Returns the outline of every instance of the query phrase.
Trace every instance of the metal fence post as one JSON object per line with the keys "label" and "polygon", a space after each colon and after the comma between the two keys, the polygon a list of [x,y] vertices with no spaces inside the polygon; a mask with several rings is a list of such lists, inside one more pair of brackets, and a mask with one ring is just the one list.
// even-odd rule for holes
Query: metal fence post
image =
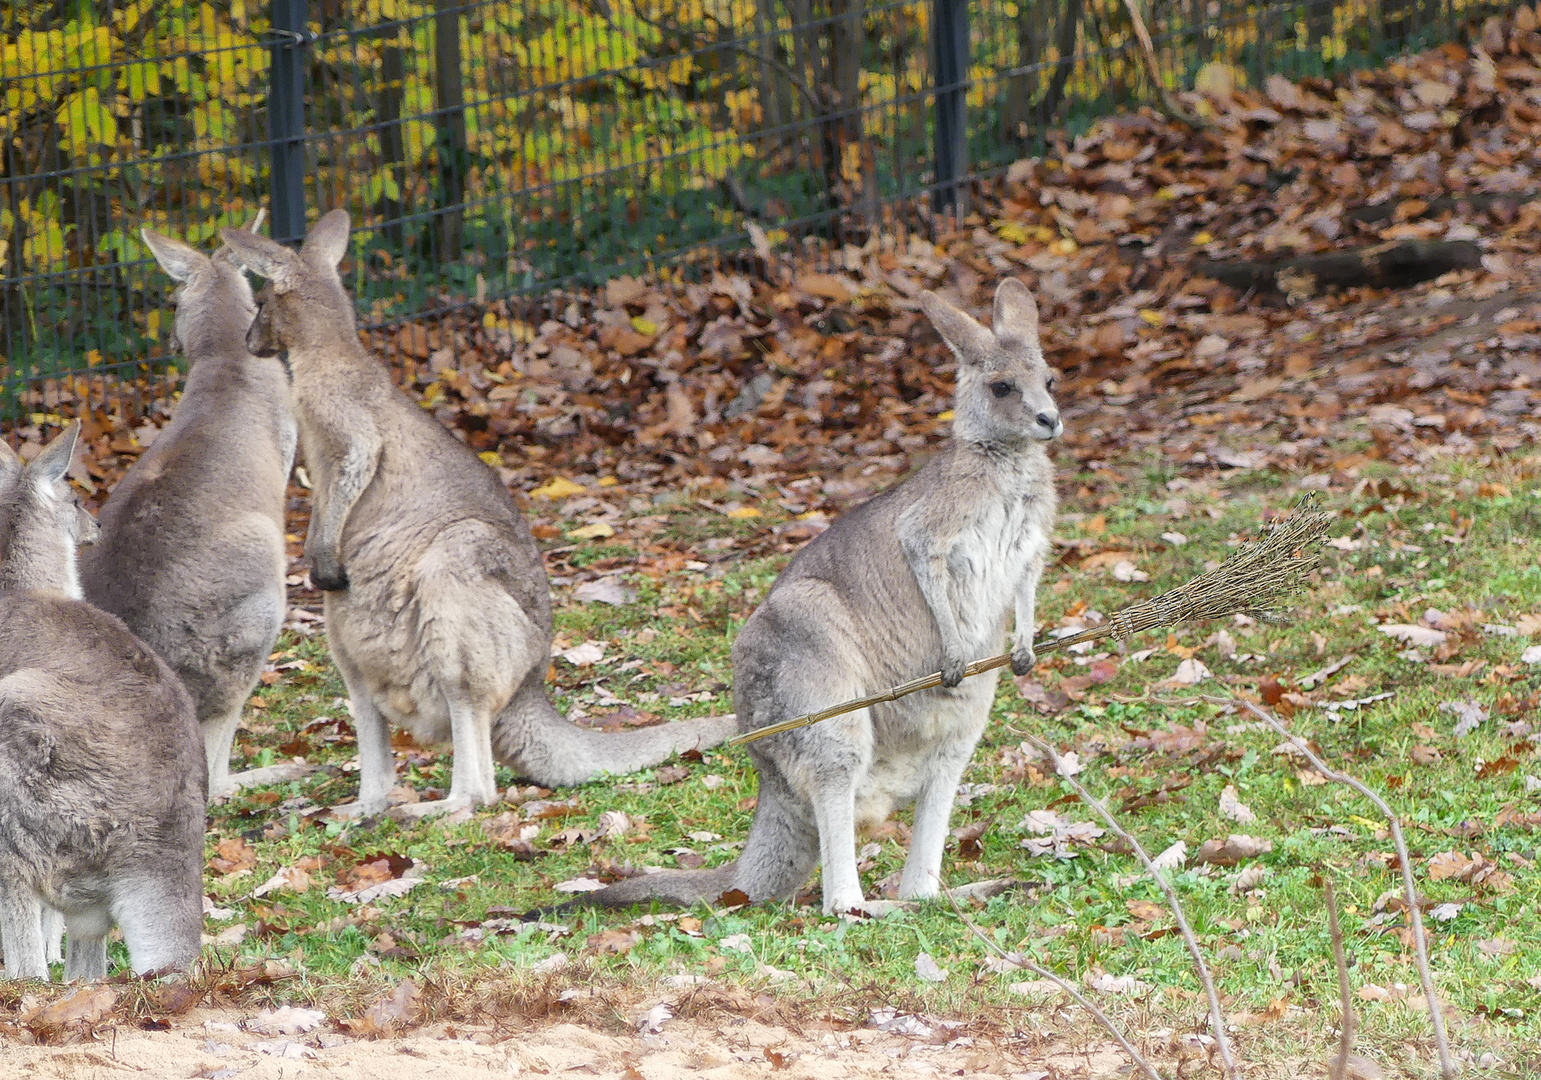
{"label": "metal fence post", "polygon": [[931,27],[933,51],[933,83],[935,94],[934,150],[936,185],[933,195],[933,206],[938,213],[951,209],[960,217],[966,212],[966,179],[969,171],[966,123],[966,85],[969,63],[969,33],[967,0],[933,0]]}
{"label": "metal fence post", "polygon": [[461,258],[462,226],[465,198],[465,161],[467,150],[467,133],[465,120],[460,21],[464,9],[464,0],[435,0],[435,46],[434,55],[435,125],[437,129],[437,150],[442,202],[438,210],[438,262],[456,262]]}
{"label": "metal fence post", "polygon": [[272,0],[271,31],[272,60],[268,102],[271,173],[271,229],[273,238],[282,243],[298,242],[305,236],[305,94],[307,49],[310,39],[307,23],[307,0]]}

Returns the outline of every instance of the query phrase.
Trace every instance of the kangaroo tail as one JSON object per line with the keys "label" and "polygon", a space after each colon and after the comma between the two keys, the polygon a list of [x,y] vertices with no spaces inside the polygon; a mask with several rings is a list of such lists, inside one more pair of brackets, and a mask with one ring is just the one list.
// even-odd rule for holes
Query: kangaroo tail
{"label": "kangaroo tail", "polygon": [[703,902],[718,904],[727,893],[737,890],[753,903],[792,898],[817,866],[819,849],[816,829],[788,811],[788,798],[774,789],[780,786],[779,778],[766,783],[762,771],[762,786],[756,813],[743,854],[736,860],[713,869],[662,871],[631,878],[575,898],[560,905],[525,915],[527,920],[546,914],[565,914],[587,907],[620,908],[656,901],[686,907]]}
{"label": "kangaroo tail", "polygon": [[612,734],[578,727],[560,716],[546,695],[542,669],[531,672],[495,723],[493,736],[495,757],[542,787],[555,787],[581,784],[603,773],[623,774],[660,763],[676,753],[687,749],[707,749],[720,744],[738,730],[733,716],[688,720]]}
{"label": "kangaroo tail", "polygon": [[580,895],[562,904],[540,910],[540,914],[568,914],[586,907],[621,908],[657,902],[680,907],[690,907],[701,902],[716,904],[722,896],[733,889],[738,866],[736,861],[711,869],[662,871],[626,879],[602,889]]}

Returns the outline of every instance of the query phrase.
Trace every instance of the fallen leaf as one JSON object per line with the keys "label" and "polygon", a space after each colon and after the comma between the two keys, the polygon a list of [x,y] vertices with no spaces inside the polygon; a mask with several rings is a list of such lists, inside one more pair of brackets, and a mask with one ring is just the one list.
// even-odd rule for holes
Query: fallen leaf
{"label": "fallen leaf", "polygon": [[1187,844],[1182,841],[1177,841],[1152,859],[1152,864],[1159,870],[1176,870],[1185,866],[1187,855]]}
{"label": "fallen leaf", "polygon": [[953,829],[951,834],[958,842],[958,857],[965,860],[977,860],[982,854],[981,839],[995,821],[995,814],[965,826]]}
{"label": "fallen leaf", "polygon": [[59,998],[22,1015],[21,1022],[40,1042],[50,1042],[69,1032],[82,1031],[107,1018],[117,1003],[117,994],[110,986],[88,985],[72,989]]}
{"label": "fallen leaf", "polygon": [[257,854],[254,848],[242,837],[223,838],[217,845],[215,855],[208,860],[208,868],[221,875],[232,875],[249,871],[256,865]]}
{"label": "fallen leaf", "polygon": [[558,476],[530,492],[530,497],[555,501],[584,493],[587,489],[563,477]]}
{"label": "fallen leaf", "polygon": [[571,539],[578,540],[586,540],[613,537],[616,533],[614,526],[608,522],[602,521],[597,521],[573,530],[568,534]]}
{"label": "fallen leaf", "polygon": [[1459,852],[1451,850],[1437,854],[1429,860],[1429,878],[1433,881],[1452,879],[1463,879],[1470,876],[1477,864],[1474,860]]}
{"label": "fallen leaf", "polygon": [[1453,920],[1457,917],[1463,906],[1460,902],[1447,902],[1434,906],[1429,912],[1430,918],[1436,922],[1448,922]]}
{"label": "fallen leaf", "polygon": [[636,591],[626,586],[613,576],[583,583],[573,590],[573,596],[577,601],[602,603],[614,606],[622,606],[633,603],[636,599]]}
{"label": "fallen leaf", "polygon": [[624,928],[611,928],[588,936],[586,943],[587,948],[591,951],[617,955],[627,953],[641,941],[641,935],[636,931]]}
{"label": "fallen leaf", "polygon": [[1195,658],[1188,658],[1180,662],[1175,673],[1164,682],[1176,686],[1192,686],[1210,677],[1212,672],[1203,662]]}
{"label": "fallen leaf", "polygon": [[269,1009],[259,1012],[257,1016],[246,1022],[248,1030],[270,1035],[294,1035],[314,1030],[326,1021],[325,1013],[315,1010],[286,1006],[275,1009]]}
{"label": "fallen leaf", "polygon": [[604,648],[600,643],[592,641],[585,642],[561,652],[560,657],[575,667],[583,668],[592,666],[604,658]]}
{"label": "fallen leaf", "polygon": [[922,951],[916,957],[914,964],[915,975],[923,982],[940,983],[946,980],[948,972],[940,967],[929,953]]}
{"label": "fallen leaf", "polygon": [[1221,866],[1233,866],[1245,859],[1252,858],[1272,851],[1272,841],[1263,840],[1244,834],[1231,834],[1225,840],[1213,839],[1204,842],[1194,857],[1194,861],[1201,864],[1211,864]]}
{"label": "fallen leaf", "polygon": [[635,1026],[640,1033],[656,1033],[662,1030],[663,1026],[675,1016],[668,1002],[659,1002],[638,1016],[635,1021]]}
{"label": "fallen leaf", "polygon": [[1444,644],[1448,636],[1445,631],[1435,629],[1415,624],[1381,624],[1378,628],[1380,632],[1410,645],[1426,647],[1432,647]]}
{"label": "fallen leaf", "polygon": [[253,897],[258,898],[280,890],[301,893],[307,891],[313,883],[310,874],[305,870],[293,865],[282,868],[260,886],[253,890]]}
{"label": "fallen leaf", "polygon": [[555,891],[572,894],[579,894],[597,891],[606,887],[604,882],[597,879],[585,877],[581,877],[559,882],[553,886]]}
{"label": "fallen leaf", "polygon": [[408,979],[399,983],[368,1006],[360,1020],[349,1027],[356,1034],[375,1037],[399,1031],[415,1023],[419,1012],[422,991],[414,980]]}
{"label": "fallen leaf", "polygon": [[1232,785],[1226,785],[1219,798],[1219,810],[1222,815],[1243,824],[1250,824],[1257,820],[1256,814],[1247,806],[1240,801],[1236,788]]}
{"label": "fallen leaf", "polygon": [[1453,730],[1455,737],[1463,737],[1475,729],[1488,718],[1488,711],[1477,702],[1468,699],[1463,701],[1445,702],[1440,705],[1441,711],[1453,713],[1457,716],[1458,720]]}

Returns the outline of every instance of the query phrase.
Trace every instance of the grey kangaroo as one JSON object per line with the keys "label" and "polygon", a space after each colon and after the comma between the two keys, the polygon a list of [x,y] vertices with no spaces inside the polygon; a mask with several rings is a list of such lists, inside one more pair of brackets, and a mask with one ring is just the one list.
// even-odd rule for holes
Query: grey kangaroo
{"label": "grey kangaroo", "polygon": [[1046,444],[1063,430],[1052,394],[1055,380],[1040,350],[1036,305],[1024,284],[1007,278],[995,293],[993,331],[929,292],[922,295],[924,311],[959,361],[953,437],[949,446],[906,481],[848,512],[797,554],[745,625],[732,648],[737,721],[745,732],[940,670],[944,686],[748,744],[759,778],[758,805],[740,858],[716,869],[662,872],[630,879],[562,905],[618,907],[655,899],[687,905],[738,889],[756,902],[793,896],[821,862],[825,913],[879,909],[864,903],[856,859],[857,827],[884,820],[898,804],[914,801],[914,827],[897,895],[903,900],[935,896],[956,788],[985,727],[996,684],[996,671],[962,680],[969,660],[1000,653],[1014,608],[1013,671],[1031,670],[1036,588],[1049,546],[1057,499]]}
{"label": "grey kangaroo", "polygon": [[117,485],[100,511],[101,540],[82,557],[82,584],[87,601],[118,616],[172,667],[194,698],[203,737],[211,796],[225,795],[243,784],[271,782],[293,775],[293,766],[278,766],[230,776],[229,757],[242,712],[276,640],[286,611],[284,524],[285,496],[297,441],[286,374],[277,359],[251,356],[244,339],[257,310],[249,282],[226,248],[211,257],[145,227],[141,236],[159,264],[175,282],[175,337],[191,366],[175,417]]}
{"label": "grey kangaroo", "polygon": [[361,783],[356,813],[383,811],[395,777],[388,723],[407,727],[419,741],[453,740],[452,784],[447,799],[401,807],[403,813],[425,815],[497,800],[493,755],[543,786],[565,785],[655,764],[681,748],[714,746],[733,732],[731,718],[711,718],[605,735],[571,725],[552,707],[543,688],[553,630],[548,582],[538,550],[517,506],[494,472],[390,380],[387,370],[358,340],[353,303],[336,270],[348,248],[349,217],[335,210],[320,220],[298,252],[245,232],[226,228],[221,236],[247,268],[267,279],[247,342],[258,356],[287,351],[300,444],[315,490],[306,550],[314,583],[324,590],[328,645],[349,692],[359,743]]}
{"label": "grey kangaroo", "polygon": [[199,952],[202,920],[202,860],[206,779],[191,699],[172,671],[116,618],[81,601],[74,560],[76,542],[91,539],[96,527],[64,481],[79,430],[74,424],[27,466],[0,440],[0,936],[7,978],[48,977],[49,913],[61,913],[69,935],[64,977],[71,980],[106,976],[106,935],[115,921],[123,933],[136,974],[188,966]]}

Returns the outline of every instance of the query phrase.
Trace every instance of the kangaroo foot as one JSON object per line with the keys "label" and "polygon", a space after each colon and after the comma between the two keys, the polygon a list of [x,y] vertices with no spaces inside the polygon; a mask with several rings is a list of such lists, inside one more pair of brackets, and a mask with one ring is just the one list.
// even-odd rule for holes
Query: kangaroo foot
{"label": "kangaroo foot", "polygon": [[916,902],[904,900],[878,900],[864,900],[859,903],[826,914],[837,914],[840,918],[856,921],[865,918],[882,918],[900,911],[913,910],[918,906]]}
{"label": "kangaroo foot", "polygon": [[393,819],[400,821],[422,820],[456,813],[463,810],[468,811],[472,810],[472,799],[462,797],[424,802],[404,804],[392,807],[386,814]]}
{"label": "kangaroo foot", "polygon": [[[275,785],[301,779],[315,772],[317,767],[309,764],[293,763],[284,763],[231,774],[228,778],[228,786],[218,794],[229,795],[242,788]],[[216,794],[211,791],[211,798]]]}

